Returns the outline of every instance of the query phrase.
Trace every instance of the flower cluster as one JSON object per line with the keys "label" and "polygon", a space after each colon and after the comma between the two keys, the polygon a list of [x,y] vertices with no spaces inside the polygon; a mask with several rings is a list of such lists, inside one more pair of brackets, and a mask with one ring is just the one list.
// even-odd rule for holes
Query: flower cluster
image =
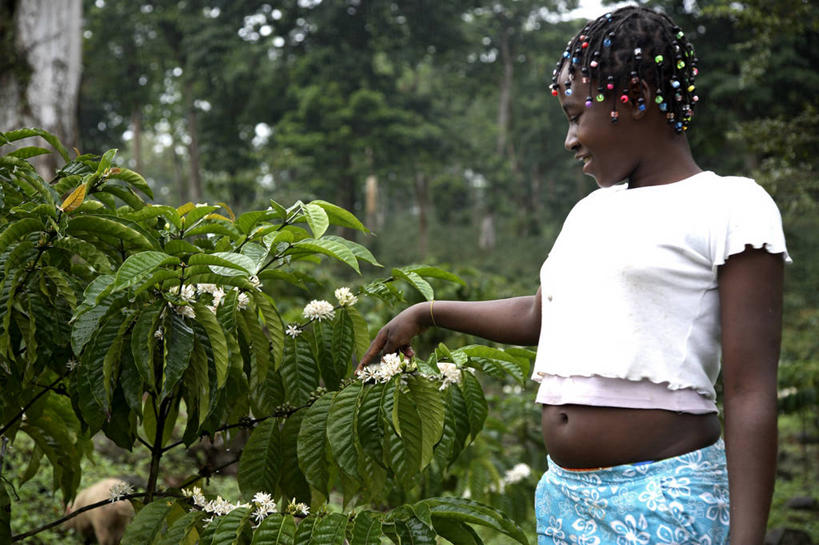
{"label": "flower cluster", "polygon": [[[174,311],[183,316],[195,319],[195,312],[189,304],[196,301],[198,296],[208,293],[211,303],[205,306],[215,314],[225,298],[226,294],[223,288],[211,283],[201,283],[196,285],[187,284],[180,286],[175,286],[169,289],[169,293],[177,296],[186,304],[174,306]],[[248,294],[240,291],[237,297],[237,306],[239,310],[246,309],[250,302],[250,298]],[[257,290],[261,290],[261,284],[257,276],[250,276],[250,282]],[[161,339],[162,333],[155,334],[156,338]],[[239,287],[234,287],[233,291],[239,291]]]}
{"label": "flower cluster", "polygon": [[384,355],[379,365],[364,367],[356,372],[356,376],[365,383],[371,381],[382,383],[386,383],[395,376],[403,372],[412,370],[414,366],[411,361],[407,360],[400,354],[395,353]]}
{"label": "flower cluster", "polygon": [[115,502],[123,499],[123,496],[134,493],[133,487],[129,484],[123,481],[119,481],[110,487],[109,492],[109,497],[111,502]]}
{"label": "flower cluster", "polygon": [[295,497],[294,497],[288,505],[286,509],[286,513],[293,515],[300,516],[305,516],[309,515],[309,506],[301,502],[297,503]]}
{"label": "flower cluster", "polygon": [[209,519],[205,519],[206,523],[212,521],[214,516],[222,516],[227,514],[236,509],[243,507],[249,507],[250,505],[241,503],[233,504],[219,496],[212,500],[207,500],[199,487],[194,487],[190,490],[183,490],[182,493],[184,496],[192,498],[194,505],[204,511],[212,515]]}
{"label": "flower cluster", "polygon": [[289,324],[285,332],[290,337],[294,338],[301,334],[302,330],[295,324]]}
{"label": "flower cluster", "polygon": [[310,320],[316,320],[321,321],[325,319],[332,319],[334,316],[334,308],[332,304],[325,300],[313,300],[304,307],[303,313],[304,317]]}
{"label": "flower cluster", "polygon": [[261,523],[268,515],[276,512],[276,505],[270,494],[263,492],[257,492],[253,497],[252,502],[255,507],[252,516],[257,524]]}
{"label": "flower cluster", "polygon": [[451,384],[461,384],[461,371],[456,364],[449,362],[437,362],[437,366],[443,378],[439,390],[444,390]]}
{"label": "flower cluster", "polygon": [[335,290],[335,296],[338,301],[340,306],[351,306],[357,303],[358,299],[351,291],[348,287],[342,287]]}

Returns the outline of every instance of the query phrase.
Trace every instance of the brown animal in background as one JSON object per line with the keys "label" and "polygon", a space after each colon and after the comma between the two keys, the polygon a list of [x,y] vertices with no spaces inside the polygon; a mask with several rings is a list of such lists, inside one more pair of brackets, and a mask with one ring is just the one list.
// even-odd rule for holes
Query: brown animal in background
{"label": "brown animal in background", "polygon": [[[64,527],[73,528],[82,535],[87,544],[94,536],[100,545],[119,545],[126,527],[133,518],[135,512],[129,500],[121,500],[84,512],[65,522]],[[110,498],[109,491],[113,485],[123,482],[117,479],[110,478],[102,480],[79,492],[74,501],[66,510],[67,514],[81,508]]]}

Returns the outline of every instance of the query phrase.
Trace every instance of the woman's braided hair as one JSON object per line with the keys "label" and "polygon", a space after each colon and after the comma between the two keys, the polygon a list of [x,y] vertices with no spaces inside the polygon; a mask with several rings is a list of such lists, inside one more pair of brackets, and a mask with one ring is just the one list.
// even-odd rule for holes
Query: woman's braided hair
{"label": "woman's braided hair", "polygon": [[611,121],[615,124],[618,119],[617,104],[636,100],[639,108],[646,109],[639,85],[644,81],[654,88],[654,101],[675,131],[680,134],[687,129],[693,114],[693,109],[699,99],[695,92],[694,81],[698,72],[694,49],[680,28],[666,15],[641,7],[624,7],[590,22],[570,41],[556,65],[551,84],[552,94],[558,95],[558,77],[568,62],[568,80],[564,83],[565,93],[586,92],[586,106],[591,107],[594,102],[612,102]]}

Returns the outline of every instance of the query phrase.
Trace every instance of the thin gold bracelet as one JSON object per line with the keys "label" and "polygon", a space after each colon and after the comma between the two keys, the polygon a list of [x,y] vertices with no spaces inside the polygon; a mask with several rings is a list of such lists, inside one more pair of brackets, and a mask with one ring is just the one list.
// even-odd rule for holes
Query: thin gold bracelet
{"label": "thin gold bracelet", "polygon": [[438,326],[435,320],[433,311],[433,307],[435,300],[433,299],[434,300],[430,300],[430,304],[429,311],[433,326],[438,327]]}

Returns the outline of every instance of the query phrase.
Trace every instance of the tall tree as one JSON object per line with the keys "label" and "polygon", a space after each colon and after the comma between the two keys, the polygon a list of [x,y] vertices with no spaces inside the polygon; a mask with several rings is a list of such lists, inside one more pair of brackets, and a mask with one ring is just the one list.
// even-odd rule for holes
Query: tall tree
{"label": "tall tree", "polygon": [[[77,99],[81,70],[81,47],[82,7],[81,0],[66,0],[59,2],[44,0],[3,0],[0,4],[0,104],[0,130],[8,130],[25,126],[35,126],[49,130],[71,146],[76,144],[76,117]],[[36,163],[45,174],[56,170],[54,158],[50,155]]]}

